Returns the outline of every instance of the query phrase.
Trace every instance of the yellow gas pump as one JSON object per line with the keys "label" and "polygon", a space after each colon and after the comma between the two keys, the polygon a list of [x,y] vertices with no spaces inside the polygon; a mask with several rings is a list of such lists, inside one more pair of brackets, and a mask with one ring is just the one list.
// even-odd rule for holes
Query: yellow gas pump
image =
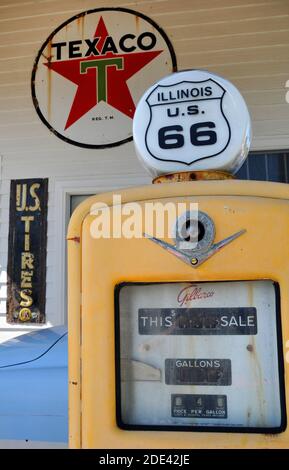
{"label": "yellow gas pump", "polygon": [[247,155],[250,138],[250,121],[245,103],[236,88],[224,79],[204,71],[188,71],[170,75],[149,89],[139,103],[134,120],[134,137],[137,153],[155,177],[155,184],[91,197],[73,213],[68,233],[69,381],[69,405],[70,447],[75,448],[280,448],[289,447],[289,432],[286,427],[286,405],[289,387],[285,345],[289,335],[289,248],[289,190],[286,184],[236,181],[228,173],[236,171]]}

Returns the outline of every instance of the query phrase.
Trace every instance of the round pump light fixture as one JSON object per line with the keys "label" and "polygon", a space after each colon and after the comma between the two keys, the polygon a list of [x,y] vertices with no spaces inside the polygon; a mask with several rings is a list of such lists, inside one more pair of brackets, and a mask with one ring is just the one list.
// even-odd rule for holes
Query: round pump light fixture
{"label": "round pump light fixture", "polygon": [[204,70],[187,70],[174,73],[158,81],[145,92],[138,104],[133,123],[133,136],[137,154],[143,164],[153,176],[177,172],[213,170],[234,173],[238,170],[247,156],[249,150],[251,138],[251,123],[247,106],[242,96],[235,86],[227,80],[219,76]]}

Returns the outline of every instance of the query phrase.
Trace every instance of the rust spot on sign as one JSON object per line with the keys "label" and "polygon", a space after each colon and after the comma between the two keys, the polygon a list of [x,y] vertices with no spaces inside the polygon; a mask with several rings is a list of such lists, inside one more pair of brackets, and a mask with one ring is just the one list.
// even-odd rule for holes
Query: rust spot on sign
{"label": "rust spot on sign", "polygon": [[253,352],[254,350],[253,345],[252,344],[248,344],[247,346],[247,350],[250,352]]}
{"label": "rust spot on sign", "polygon": [[139,16],[136,15],[135,18],[136,27],[136,31],[139,32]]}
{"label": "rust spot on sign", "polygon": [[82,40],[84,40],[84,15],[82,15],[77,18],[77,25],[78,31],[80,35]]}
{"label": "rust spot on sign", "polygon": [[47,55],[43,56],[47,59],[48,64],[47,65],[47,110],[48,118],[50,121],[51,117],[51,91],[52,93],[51,86],[51,74],[50,63],[52,59],[52,41],[51,39],[48,43],[47,48]]}

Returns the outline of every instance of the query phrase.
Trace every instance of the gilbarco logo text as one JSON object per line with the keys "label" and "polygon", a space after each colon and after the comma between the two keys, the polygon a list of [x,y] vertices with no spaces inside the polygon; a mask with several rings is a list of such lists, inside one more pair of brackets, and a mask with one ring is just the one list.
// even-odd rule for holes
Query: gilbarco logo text
{"label": "gilbarco logo text", "polygon": [[193,285],[184,288],[180,291],[178,295],[177,300],[180,306],[186,305],[191,302],[195,300],[200,300],[210,298],[214,296],[215,292],[216,291],[205,291],[202,287],[198,287],[198,286]]}

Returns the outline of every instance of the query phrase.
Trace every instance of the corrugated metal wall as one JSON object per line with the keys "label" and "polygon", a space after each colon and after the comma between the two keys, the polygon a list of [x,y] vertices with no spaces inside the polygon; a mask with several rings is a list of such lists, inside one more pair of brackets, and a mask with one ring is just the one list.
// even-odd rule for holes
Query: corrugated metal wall
{"label": "corrugated metal wall", "polygon": [[[64,0],[0,0],[0,154],[2,158],[1,175],[0,224],[0,261],[2,273],[0,277],[0,341],[12,333],[5,321],[5,312],[7,249],[10,178],[48,177],[50,189],[48,223],[47,317],[53,325],[59,322],[59,315],[55,292],[60,289],[55,268],[55,241],[59,236],[55,222],[55,201],[54,186],[58,179],[83,178],[91,174],[104,175],[111,183],[111,187],[134,185],[149,181],[135,158],[132,143],[104,151],[81,149],[65,143],[50,133],[38,117],[32,104],[30,89],[30,80],[33,62],[40,47],[51,32],[64,21],[79,12],[94,8],[119,6],[134,9],[151,17],[164,29],[170,38],[176,51],[179,68],[205,68],[222,75],[233,81],[243,94],[249,106],[253,121],[253,150],[289,149],[289,105],[285,100],[285,84],[289,77],[289,0],[144,0],[140,1]],[[19,332],[19,327],[14,327],[15,333]]]}

